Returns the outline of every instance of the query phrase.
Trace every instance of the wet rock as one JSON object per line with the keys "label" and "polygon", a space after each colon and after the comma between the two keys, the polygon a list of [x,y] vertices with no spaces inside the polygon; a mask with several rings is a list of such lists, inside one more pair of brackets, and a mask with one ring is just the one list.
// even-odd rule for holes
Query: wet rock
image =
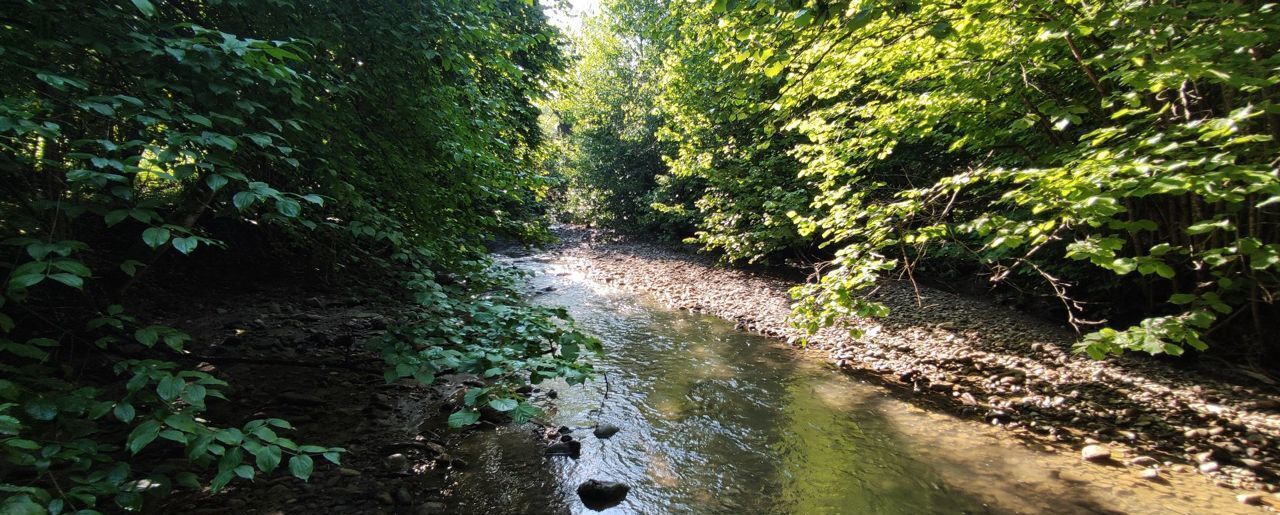
{"label": "wet rock", "polygon": [[1102,445],[1088,445],[1082,449],[1081,456],[1084,461],[1093,462],[1103,462],[1111,460],[1111,453],[1110,449]]}
{"label": "wet rock", "polygon": [[408,465],[408,459],[404,454],[396,453],[388,456],[384,459],[384,463],[389,471],[400,471],[405,469]]}
{"label": "wet rock", "polygon": [[580,455],[581,447],[581,442],[575,441],[569,441],[567,442],[557,442],[550,445],[546,448],[545,452],[547,455],[558,456],[567,456],[576,458]]}
{"label": "wet rock", "polygon": [[511,415],[505,412],[501,412],[489,406],[485,405],[479,409],[481,420],[498,425],[504,425],[509,423],[513,420]]}
{"label": "wet rock", "polygon": [[338,472],[341,476],[350,477],[356,477],[361,475],[361,472],[357,470],[349,468],[339,468]]}
{"label": "wet rock", "polygon": [[448,510],[447,506],[443,503],[439,502],[426,502],[419,506],[416,511],[416,515],[433,515],[446,513]]}
{"label": "wet rock", "polygon": [[597,438],[604,439],[610,438],[621,430],[618,426],[611,424],[603,424],[597,426],[593,431],[593,433]]}
{"label": "wet rock", "polygon": [[630,489],[627,484],[591,479],[581,484],[577,489],[577,493],[585,506],[592,510],[599,511],[618,505],[625,499]]}
{"label": "wet rock", "polygon": [[397,489],[393,496],[396,503],[404,505],[412,504],[413,498],[409,491],[404,487],[400,487],[402,488]]}

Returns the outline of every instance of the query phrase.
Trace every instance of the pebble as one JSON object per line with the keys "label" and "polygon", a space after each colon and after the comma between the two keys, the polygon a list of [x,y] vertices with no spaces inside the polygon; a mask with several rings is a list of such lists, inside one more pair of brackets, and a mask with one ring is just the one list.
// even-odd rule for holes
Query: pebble
{"label": "pebble", "polygon": [[350,477],[356,477],[361,475],[360,471],[353,469],[343,467],[345,468],[339,468],[338,471],[341,476]]}
{"label": "pebble", "polygon": [[1081,456],[1084,461],[1093,462],[1099,462],[1111,460],[1111,453],[1110,449],[1102,445],[1088,445],[1082,449]]}
{"label": "pebble", "polygon": [[408,459],[404,454],[398,453],[389,455],[385,458],[384,462],[388,470],[395,471],[400,471],[405,469],[408,464]]}
{"label": "pebble", "polygon": [[1160,464],[1157,460],[1149,456],[1138,456],[1130,461],[1131,464],[1137,466],[1149,467]]}
{"label": "pebble", "polygon": [[1160,479],[1160,474],[1158,470],[1154,468],[1146,468],[1139,472],[1139,478],[1147,480],[1155,480]]}
{"label": "pebble", "polygon": [[1264,495],[1260,493],[1243,493],[1237,495],[1236,498],[1238,502],[1248,505],[1257,505],[1262,504]]}
{"label": "pebble", "polygon": [[1210,473],[1218,471],[1220,469],[1220,465],[1214,461],[1208,461],[1199,465],[1199,471],[1203,473]]}

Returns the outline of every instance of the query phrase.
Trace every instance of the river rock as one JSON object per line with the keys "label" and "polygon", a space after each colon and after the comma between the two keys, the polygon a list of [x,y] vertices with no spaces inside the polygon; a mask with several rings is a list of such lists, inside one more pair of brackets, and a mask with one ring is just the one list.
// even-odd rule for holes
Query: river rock
{"label": "river rock", "polygon": [[580,454],[581,446],[581,442],[575,440],[573,441],[553,443],[546,448],[545,452],[547,455],[558,456],[568,456],[576,458]]}
{"label": "river rock", "polygon": [[1205,473],[1210,473],[1218,471],[1220,468],[1220,464],[1214,461],[1209,461],[1200,464],[1199,467],[1200,472]]}
{"label": "river rock", "polygon": [[621,430],[618,426],[611,424],[596,425],[598,426],[593,431],[593,433],[597,438],[604,439],[610,438]]}
{"label": "river rock", "polygon": [[1238,502],[1249,505],[1257,505],[1262,504],[1263,494],[1259,493],[1244,493],[1236,496]]}
{"label": "river rock", "polygon": [[1139,466],[1148,467],[1156,465],[1159,463],[1156,459],[1149,456],[1138,456],[1130,461],[1131,465]]}
{"label": "river rock", "polygon": [[1109,461],[1111,458],[1111,453],[1110,449],[1102,445],[1088,445],[1082,449],[1082,460],[1090,462],[1100,462]]}
{"label": "river rock", "polygon": [[1154,481],[1160,479],[1160,475],[1158,470],[1154,468],[1146,468],[1139,473],[1139,477],[1142,479]]}
{"label": "river rock", "polygon": [[408,464],[408,459],[404,454],[398,453],[389,455],[385,458],[384,462],[388,470],[395,472],[404,470]]}
{"label": "river rock", "polygon": [[577,489],[577,493],[585,506],[592,510],[599,511],[618,505],[625,499],[630,489],[627,484],[591,479],[581,484]]}

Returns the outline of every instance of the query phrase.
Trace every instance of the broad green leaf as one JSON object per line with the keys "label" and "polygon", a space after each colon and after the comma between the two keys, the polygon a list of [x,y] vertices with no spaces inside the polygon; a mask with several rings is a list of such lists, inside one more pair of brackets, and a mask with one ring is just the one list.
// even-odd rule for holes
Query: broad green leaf
{"label": "broad green leaf", "polygon": [[142,235],[142,239],[149,246],[154,249],[159,248],[169,241],[170,237],[170,232],[168,229],[159,227],[152,227],[145,230]]}
{"label": "broad green leaf", "polygon": [[479,413],[475,411],[466,410],[464,411],[458,411],[452,414],[448,418],[448,425],[453,428],[459,428],[471,425],[477,422],[480,417]]}
{"label": "broad green leaf", "polygon": [[154,420],[147,420],[136,426],[127,439],[127,447],[132,454],[136,454],[153,441],[159,434],[161,428],[160,423]]}
{"label": "broad green leaf", "polygon": [[314,463],[312,458],[305,454],[299,454],[290,458],[288,465],[291,474],[296,477],[305,481],[309,479],[314,469]]}

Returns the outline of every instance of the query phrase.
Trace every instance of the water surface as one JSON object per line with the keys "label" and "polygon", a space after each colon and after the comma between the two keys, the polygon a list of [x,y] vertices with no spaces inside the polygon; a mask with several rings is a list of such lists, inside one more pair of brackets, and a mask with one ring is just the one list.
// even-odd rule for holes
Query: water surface
{"label": "water surface", "polygon": [[[542,387],[557,390],[558,399],[544,402],[549,423],[571,427],[583,446],[580,459],[544,455],[528,427],[507,427],[474,433],[462,442],[459,452],[473,465],[455,474],[453,497],[467,513],[591,513],[576,497],[575,486],[588,479],[626,482],[633,487],[625,502],[607,513],[732,513],[771,514],[862,513],[1078,513],[1123,512],[1194,513],[1240,509],[1228,496],[1189,494],[1181,483],[1147,484],[1131,477],[1131,472],[1078,464],[1064,456],[1035,452],[1012,445],[989,427],[918,409],[766,338],[739,332],[721,319],[663,308],[650,300],[587,281],[563,265],[537,258],[514,260],[515,264],[536,274],[531,279],[537,302],[567,307],[579,326],[603,340],[606,353],[594,362],[603,377],[578,387],[546,382]],[[623,430],[608,440],[596,440],[589,429],[598,423],[616,424]]]}

